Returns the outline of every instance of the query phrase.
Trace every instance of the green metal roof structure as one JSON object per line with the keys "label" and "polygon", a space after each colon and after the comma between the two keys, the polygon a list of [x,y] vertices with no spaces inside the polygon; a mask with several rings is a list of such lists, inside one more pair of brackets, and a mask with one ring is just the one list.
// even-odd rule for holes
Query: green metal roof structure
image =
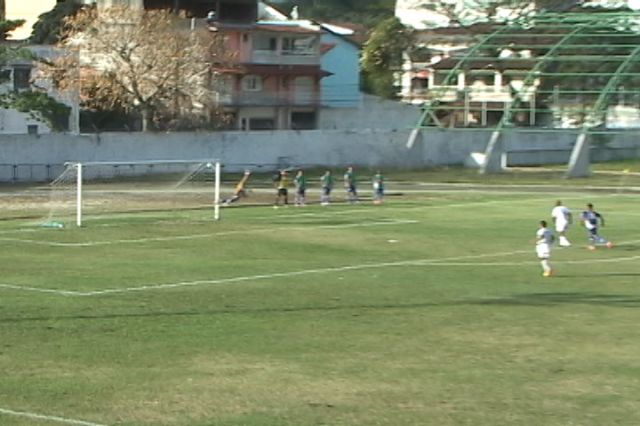
{"label": "green metal roof structure", "polygon": [[[588,136],[595,133],[616,131],[613,127],[624,127],[624,123],[607,126],[607,117],[612,107],[630,106],[640,109],[640,13],[629,11],[597,11],[593,9],[584,9],[578,12],[544,13],[522,18],[509,24],[497,24],[474,38],[478,40],[472,47],[432,65],[433,81],[440,81],[429,89],[422,116],[409,137],[408,148],[412,145],[422,129],[441,128],[487,130],[491,133],[483,172],[498,171],[500,167],[498,154],[502,152],[500,138],[505,132],[534,131],[567,132],[576,133],[577,139],[570,163],[569,176],[585,175],[585,160],[588,168]],[[499,73],[500,84],[490,82]],[[483,80],[485,84],[473,85]]]}

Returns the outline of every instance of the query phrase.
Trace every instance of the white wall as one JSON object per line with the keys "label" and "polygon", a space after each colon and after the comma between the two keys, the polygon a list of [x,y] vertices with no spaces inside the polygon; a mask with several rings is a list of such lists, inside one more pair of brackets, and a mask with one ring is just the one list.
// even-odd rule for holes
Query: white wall
{"label": "white wall", "polygon": [[52,132],[45,122],[37,120],[29,113],[23,113],[16,110],[0,108],[0,134],[25,134],[29,131],[27,126],[32,125],[37,126],[37,132],[42,134]]}

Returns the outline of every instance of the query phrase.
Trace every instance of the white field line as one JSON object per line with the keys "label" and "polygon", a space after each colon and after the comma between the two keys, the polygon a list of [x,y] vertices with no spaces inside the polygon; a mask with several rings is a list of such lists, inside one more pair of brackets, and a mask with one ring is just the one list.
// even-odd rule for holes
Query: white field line
{"label": "white field line", "polygon": [[84,426],[105,426],[107,425],[92,422],[62,417],[45,415],[28,412],[15,411],[10,409],[0,408],[0,415],[4,414],[4,415],[34,419],[60,423],[71,425]]}
{"label": "white field line", "polygon": [[[416,211],[438,208],[450,208],[489,205],[497,205],[515,202],[511,199],[504,200],[474,201],[448,204],[444,203],[433,205],[423,206],[425,205],[409,206],[405,205],[396,207],[392,205],[386,205],[383,211],[403,210],[401,211],[412,210]],[[323,212],[299,212],[288,214],[282,214],[274,216],[278,218],[297,217],[313,217],[317,216],[326,217],[328,212],[337,215],[351,215],[365,212],[370,214],[371,210],[353,209],[343,209],[337,210],[331,207],[327,207]],[[515,191],[483,190],[480,188],[470,188],[468,189],[445,189],[436,192],[447,192],[455,193],[466,192],[500,194],[529,194],[529,191]],[[4,238],[0,237],[0,241],[19,242],[56,246],[74,245],[74,243],[49,243],[38,240],[28,240]],[[531,198],[524,200],[519,200],[519,202],[537,202],[539,201],[552,202],[555,198],[550,195],[538,198]],[[32,232],[37,231],[34,229],[28,229],[26,230],[6,230],[0,231],[0,235],[11,233],[27,231]],[[273,220],[274,215],[265,215],[252,218],[254,220]],[[560,197],[564,200],[585,199],[584,195],[574,196]],[[624,195],[611,193],[612,194],[599,194],[600,197],[607,197],[622,196]],[[546,185],[531,185],[530,188],[546,188]],[[419,192],[435,192],[434,190],[424,190]],[[109,216],[101,214],[100,218]],[[172,237],[176,239],[181,239],[181,237]],[[123,217],[120,215],[113,215],[119,217]],[[423,185],[430,185],[427,182]],[[140,213],[134,216],[139,217]]]}
{"label": "white field line", "polygon": [[[408,210],[428,210],[440,208],[448,208],[467,207],[489,205],[512,204],[516,202],[520,203],[539,202],[548,202],[550,212],[557,198],[549,194],[547,197],[531,198],[520,200],[509,199],[505,200],[471,201],[467,202],[445,203],[440,203],[432,205],[417,205],[413,206],[405,204],[401,206],[395,206],[392,204],[386,204],[380,210],[386,212],[397,210],[405,211]],[[320,216],[325,217],[330,210],[332,214],[339,215],[347,214],[351,215],[365,212],[370,214],[373,210],[351,209],[332,210],[334,209],[329,205],[324,212],[300,212],[288,214],[281,214],[276,216],[277,218],[313,216]],[[253,220],[274,220],[274,215],[265,215],[250,218]],[[563,200],[572,200],[576,199],[585,200],[585,195],[575,196],[559,197]],[[617,194],[603,194],[602,197],[606,197],[617,196]],[[478,191],[495,194],[495,191]],[[453,193],[459,193],[463,191],[450,191]],[[522,192],[523,195],[528,192]]]}
{"label": "white field line", "polygon": [[[112,240],[78,243],[52,242],[39,240],[4,237],[0,237],[0,241],[2,241],[58,247],[82,247],[112,245],[124,243],[138,243],[196,239],[245,233],[249,232],[253,233],[267,230],[234,231],[166,237],[161,237],[121,240]],[[478,201],[448,204],[444,203],[435,205],[423,206],[385,206],[384,211],[387,212],[395,210],[405,211],[409,210],[418,211],[439,208],[451,208],[511,203],[515,200],[500,200]],[[251,219],[255,220],[293,217],[313,217],[318,216],[325,217],[335,215],[352,215],[360,213],[371,213],[371,210],[356,209],[336,210],[330,207],[321,213],[303,212],[289,214],[257,216]],[[325,228],[374,226],[383,223],[377,222],[365,224],[335,225],[318,226],[308,225],[304,227],[291,227],[269,228],[267,231],[282,230],[320,229]],[[542,198],[533,198],[518,201],[523,202],[553,201],[554,197],[546,197]],[[404,222],[400,220],[394,223],[386,222],[382,224],[392,224],[417,223],[409,221]],[[563,197],[564,200],[575,199],[584,199],[583,195],[582,196]],[[607,196],[614,196],[614,193]]]}
{"label": "white field line", "polygon": [[[435,264],[440,261],[484,258],[486,257],[505,256],[531,252],[530,251],[520,251],[473,255],[458,256],[442,259],[420,259],[403,261],[379,263],[368,263],[364,264],[312,269],[266,274],[262,274],[219,279],[189,281],[161,284],[154,284],[132,287],[107,289],[84,292],[78,291],[67,291],[59,295],[70,296],[96,296],[109,294],[168,289],[206,285],[220,284],[253,281],[266,279],[281,278],[314,274],[349,271],[404,266],[419,266]],[[54,293],[57,291],[50,288],[49,293]]]}
{"label": "white field line", "polygon": [[58,295],[69,296],[75,296],[79,295],[77,291],[69,290],[68,291],[55,289],[43,288],[24,286],[19,285],[11,284],[0,283],[0,288],[11,290],[28,291],[28,292],[45,293]]}
{"label": "white field line", "polygon": [[160,237],[95,241],[76,243],[42,241],[38,240],[0,237],[0,241],[16,242],[26,244],[32,244],[59,247],[81,247],[100,246],[120,244],[136,244],[140,243],[185,240],[190,240],[249,233],[253,234],[263,232],[275,232],[284,230],[291,231],[304,231],[320,229],[342,229],[364,227],[414,224],[419,222],[416,220],[389,220],[374,222],[345,224],[339,225],[324,225],[286,226],[258,229],[248,229],[201,234],[196,234]]}
{"label": "white field line", "polygon": [[[301,217],[307,216],[312,217],[317,216],[326,217],[333,214],[337,215],[356,214],[365,212],[369,213],[372,211],[354,208],[352,209],[342,209],[344,203],[336,203],[336,205],[323,208],[323,212],[305,212],[297,211],[296,213],[258,216],[251,218],[253,220],[273,220],[274,218]],[[440,203],[436,205],[420,206],[408,206],[406,205],[395,207],[391,204],[384,205],[384,211],[399,210],[427,210],[437,208],[461,207],[513,203],[513,199],[507,200],[474,201],[457,203]],[[448,192],[454,193],[467,192],[499,194],[531,194],[527,191],[513,192],[505,192],[493,190],[485,190],[477,189],[467,190],[453,189],[451,190],[441,190],[436,192]],[[519,202],[533,202],[544,201],[552,203],[556,199],[549,194],[549,196],[519,200]],[[4,230],[0,231],[0,235],[19,232],[34,232],[38,230],[30,228],[29,229],[11,230]],[[577,199],[586,198],[582,195],[580,196],[574,196],[560,197],[564,200]],[[115,217],[126,217],[126,215],[97,215],[96,217],[102,218]],[[130,214],[130,217],[140,217],[143,213]],[[603,194],[600,196],[621,196],[618,194]],[[435,192],[431,190],[424,190],[416,192]],[[233,208],[223,210],[232,212]],[[542,188],[546,186],[538,185]],[[108,225],[99,225],[102,226],[110,226]]]}
{"label": "white field line", "polygon": [[[322,268],[266,274],[207,280],[186,281],[173,283],[157,284],[151,284],[133,287],[105,289],[85,292],[72,290],[66,291],[28,287],[8,284],[0,284],[0,288],[53,294],[63,296],[73,296],[82,297],[95,296],[167,289],[253,281],[277,278],[284,278],[303,275],[350,271],[406,266],[519,266],[538,263],[536,261],[500,262],[457,262],[467,259],[477,259],[493,257],[501,257],[528,253],[534,255],[532,250],[519,250],[517,251],[460,256],[438,259],[419,259],[404,261],[377,263],[368,263],[364,264]],[[640,255],[603,259],[589,259],[558,261],[553,262],[557,264],[582,264],[605,263],[626,262],[640,259]]]}

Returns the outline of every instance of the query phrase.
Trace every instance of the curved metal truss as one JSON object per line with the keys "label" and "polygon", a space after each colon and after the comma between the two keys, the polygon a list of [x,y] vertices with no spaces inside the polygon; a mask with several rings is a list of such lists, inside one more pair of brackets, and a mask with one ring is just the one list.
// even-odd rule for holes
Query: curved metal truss
{"label": "curved metal truss", "polygon": [[[431,63],[425,71],[429,76],[422,116],[412,132],[408,145],[412,145],[421,129],[432,128],[487,130],[492,134],[487,152],[488,158],[499,143],[500,135],[505,132],[524,131],[570,132],[580,134],[578,142],[589,134],[630,127],[640,127],[640,13],[628,11],[597,12],[586,10],[582,12],[546,13],[520,19],[512,23],[492,26],[488,31],[473,35],[474,43],[471,48],[460,50],[460,54]],[[574,161],[580,156],[574,151]]]}

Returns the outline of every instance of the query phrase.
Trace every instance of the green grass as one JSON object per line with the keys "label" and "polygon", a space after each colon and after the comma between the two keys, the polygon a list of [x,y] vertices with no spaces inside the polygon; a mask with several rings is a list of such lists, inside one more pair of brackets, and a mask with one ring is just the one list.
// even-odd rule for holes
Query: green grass
{"label": "green grass", "polygon": [[[303,209],[259,207],[224,209],[222,222],[209,222],[210,211],[163,212],[87,217],[86,228],[43,229],[31,219],[0,220],[2,285],[0,289],[0,425],[76,424],[79,420],[100,425],[236,426],[377,425],[636,425],[640,423],[639,309],[640,201],[636,196],[609,188],[617,181],[605,176],[578,183],[540,177],[525,181],[553,186],[482,190],[445,189],[399,184],[416,180],[430,183],[461,180],[483,186],[487,179],[438,171],[443,176],[413,173],[390,175],[390,190],[405,194],[388,198],[384,206],[336,204],[326,208],[313,204]],[[608,218],[602,233],[618,244],[613,250],[587,251],[584,230],[574,225],[569,234],[575,247],[553,251],[557,277],[543,279],[532,245],[538,220],[546,218],[559,197],[577,214],[588,201]],[[522,183],[516,178],[498,177],[499,184]]]}

